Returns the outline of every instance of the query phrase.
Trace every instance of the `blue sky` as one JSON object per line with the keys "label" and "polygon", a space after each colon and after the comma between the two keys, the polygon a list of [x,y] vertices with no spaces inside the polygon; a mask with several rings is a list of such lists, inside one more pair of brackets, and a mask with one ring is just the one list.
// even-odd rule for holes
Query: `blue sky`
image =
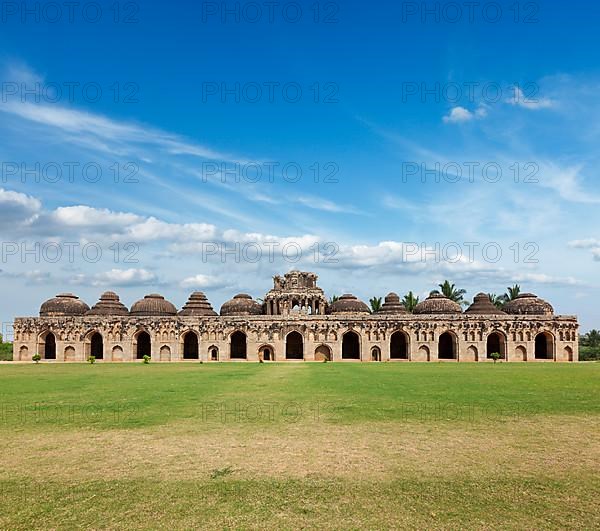
{"label": "blue sky", "polygon": [[369,6],[356,2],[279,2],[271,14],[266,3],[238,2],[241,16],[236,21],[235,2],[82,3],[71,12],[61,3],[62,13],[42,2],[39,15],[3,4],[0,23],[0,125],[2,262],[0,319],[7,324],[16,315],[36,315],[40,302],[60,292],[74,291],[91,305],[105,289],[115,289],[127,306],[148,293],[159,291],[181,307],[192,290],[204,290],[216,308],[237,291],[260,297],[271,287],[271,276],[294,268],[314,270],[328,295],[352,292],[363,298],[411,290],[423,296],[446,278],[467,289],[469,299],[480,291],[502,293],[515,282],[552,302],[559,313],[578,314],[584,329],[600,326],[598,267],[600,259],[598,162],[600,65],[597,31],[600,7],[590,2],[482,2],[472,11],[462,2],[387,2]]}

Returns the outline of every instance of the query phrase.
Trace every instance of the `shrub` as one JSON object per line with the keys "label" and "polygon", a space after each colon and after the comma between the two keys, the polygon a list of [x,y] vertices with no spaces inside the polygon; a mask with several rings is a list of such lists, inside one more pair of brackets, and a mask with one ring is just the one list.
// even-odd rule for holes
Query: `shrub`
{"label": "shrub", "polygon": [[151,360],[151,357],[147,355],[144,355],[143,358],[143,363],[145,364],[149,364]]}
{"label": "shrub", "polygon": [[490,354],[490,358],[493,359],[494,363],[496,363],[501,357],[500,353],[496,352]]}
{"label": "shrub", "polygon": [[34,354],[36,355],[32,356],[32,362],[33,360],[36,364],[39,363],[42,358],[41,357],[39,354]]}
{"label": "shrub", "polygon": [[96,357],[91,355],[92,356],[89,356],[87,361],[88,361],[89,364],[94,364],[96,361]]}

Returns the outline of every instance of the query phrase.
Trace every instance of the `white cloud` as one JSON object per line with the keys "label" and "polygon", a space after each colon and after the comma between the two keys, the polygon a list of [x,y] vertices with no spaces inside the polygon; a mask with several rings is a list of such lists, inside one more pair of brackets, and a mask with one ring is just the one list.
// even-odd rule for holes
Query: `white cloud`
{"label": "white cloud", "polygon": [[505,101],[512,105],[532,110],[546,109],[555,107],[556,103],[555,101],[549,98],[537,98],[536,95],[526,96],[521,88],[516,85],[513,89],[513,96]]}
{"label": "white cloud", "polygon": [[158,284],[158,278],[155,274],[145,269],[140,269],[133,268],[129,269],[114,269],[93,275],[76,275],[72,282],[81,285],[125,287],[149,285],[154,285]]}
{"label": "white cloud", "polygon": [[181,281],[180,285],[182,288],[197,289],[217,289],[225,287],[227,283],[217,277],[202,274],[198,274],[191,277],[186,278]]}
{"label": "white cloud", "polygon": [[486,106],[480,105],[475,111],[471,111],[461,106],[457,106],[452,108],[447,116],[444,116],[443,119],[444,123],[462,123],[471,121],[477,119],[482,119],[486,117],[488,112]]}

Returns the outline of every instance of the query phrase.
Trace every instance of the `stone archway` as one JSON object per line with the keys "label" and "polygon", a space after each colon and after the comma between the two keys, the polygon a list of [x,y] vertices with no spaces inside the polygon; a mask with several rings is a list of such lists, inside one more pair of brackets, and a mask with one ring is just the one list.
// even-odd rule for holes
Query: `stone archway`
{"label": "stone archway", "polygon": [[199,360],[199,344],[198,337],[196,333],[190,330],[184,334],[183,339],[183,360]]}
{"label": "stone archway", "polygon": [[315,360],[318,361],[326,361],[324,360],[331,361],[332,359],[332,355],[331,350],[328,346],[324,345],[321,345],[315,349]]}
{"label": "stone archway", "polygon": [[259,349],[259,359],[261,359],[264,361],[275,361],[275,351],[272,345],[268,344],[264,345],[262,345]]}
{"label": "stone archway", "polygon": [[210,361],[218,362],[219,360],[219,349],[215,346],[211,346],[209,349],[209,357]]}
{"label": "stone archway", "polygon": [[246,334],[240,331],[236,331],[231,335],[230,342],[230,359],[247,359],[247,338]]}
{"label": "stone archway", "polygon": [[486,357],[490,360],[492,354],[496,353],[500,354],[501,359],[506,359],[506,343],[504,335],[498,331],[494,331],[488,335],[486,342]]}
{"label": "stone archway", "polygon": [[48,332],[44,337],[42,343],[43,355],[43,359],[48,360],[57,360],[56,351],[56,337],[52,332]]}
{"label": "stone archway", "polygon": [[162,362],[166,362],[171,361],[171,350],[169,346],[165,345],[163,345],[160,350],[160,361]]}
{"label": "stone archway", "polygon": [[525,347],[525,346],[520,345],[515,348],[515,357],[514,361],[523,361],[523,362],[527,361],[527,351]]}
{"label": "stone archway", "polygon": [[151,357],[152,353],[152,347],[151,338],[149,333],[145,331],[142,331],[137,334],[136,341],[136,359],[140,360],[147,356]]}
{"label": "stone archway", "polygon": [[124,352],[122,347],[117,345],[113,347],[112,352],[112,361],[115,362],[123,362]]}
{"label": "stone archway", "polygon": [[535,338],[535,360],[554,360],[554,337],[548,332],[542,332],[537,334]]}
{"label": "stone archway", "polygon": [[376,362],[380,362],[381,360],[381,349],[376,346],[371,348],[371,360]]}
{"label": "stone archway", "polygon": [[397,331],[393,333],[390,339],[390,359],[397,360],[408,360],[409,356],[408,355],[409,350],[408,347],[408,337],[403,331]]}
{"label": "stone archway", "polygon": [[570,346],[566,346],[564,349],[564,357],[565,361],[572,362],[574,361],[573,350]]}
{"label": "stone archway", "polygon": [[90,347],[90,355],[94,357],[98,360],[104,360],[104,349],[103,338],[101,334],[96,332],[91,336]]}
{"label": "stone archway", "polygon": [[456,337],[452,333],[447,331],[440,335],[438,342],[438,359],[443,360],[458,360],[457,344]]}
{"label": "stone archway", "polygon": [[287,335],[286,340],[286,359],[291,360],[304,360],[303,347],[303,338],[301,334],[296,331],[292,331]]}
{"label": "stone archway", "polygon": [[463,359],[463,361],[475,362],[478,361],[478,351],[476,345],[472,345],[468,347],[466,354],[466,359]]}
{"label": "stone archway", "polygon": [[352,331],[344,333],[342,340],[342,359],[355,360],[361,360],[360,349],[360,339],[357,333]]}

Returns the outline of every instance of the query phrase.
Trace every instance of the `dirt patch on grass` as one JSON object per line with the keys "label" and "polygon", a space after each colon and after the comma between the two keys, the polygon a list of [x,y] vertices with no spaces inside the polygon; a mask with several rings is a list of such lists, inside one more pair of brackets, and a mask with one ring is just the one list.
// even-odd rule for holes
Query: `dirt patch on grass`
{"label": "dirt patch on grass", "polygon": [[538,477],[557,477],[566,474],[600,474],[600,421],[595,417],[542,417],[490,424],[414,423],[369,423],[352,426],[315,423],[268,426],[229,424],[208,429],[190,422],[181,422],[173,426],[139,430],[92,430],[3,433],[4,449],[0,456],[0,478],[23,477],[77,481],[157,478],[161,480],[186,480],[207,479],[225,468],[232,479],[289,478],[305,479],[320,478],[387,480],[398,478],[455,478],[473,479],[511,475]]}

